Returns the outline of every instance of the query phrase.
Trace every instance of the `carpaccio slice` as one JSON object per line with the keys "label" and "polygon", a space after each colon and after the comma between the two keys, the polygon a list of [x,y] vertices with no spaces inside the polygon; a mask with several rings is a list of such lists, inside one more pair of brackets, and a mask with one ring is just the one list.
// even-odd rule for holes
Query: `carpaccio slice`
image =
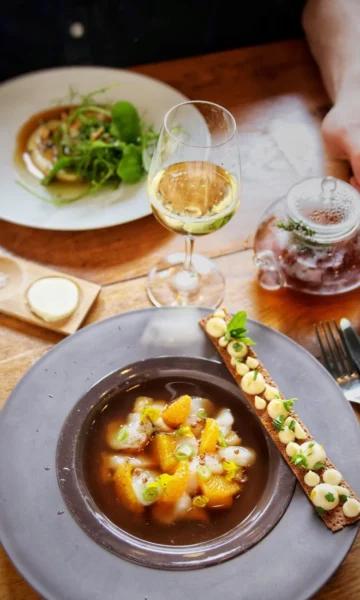
{"label": "carpaccio slice", "polygon": [[[226,309],[220,309],[199,322],[201,326],[223,360],[226,366],[240,388],[249,405],[256,413],[262,425],[276,446],[285,461],[296,477],[312,505],[328,528],[334,532],[341,530],[345,526],[350,525],[360,519],[360,513],[355,516],[346,516],[341,503],[330,510],[320,510],[315,507],[310,497],[311,492],[316,486],[310,487],[305,481],[305,475],[312,470],[293,464],[286,451],[287,444],[280,441],[279,436],[279,431],[274,424],[274,420],[268,413],[268,400],[264,406],[264,393],[256,394],[250,394],[243,390],[241,383],[245,374],[239,374],[235,366],[240,363],[246,364],[245,360],[249,358],[255,359],[254,381],[256,377],[255,370],[260,373],[266,384],[278,389],[278,387],[265,367],[261,362],[251,346],[247,346],[247,353],[243,360],[234,361],[228,351],[225,337],[219,335],[221,328],[221,320],[225,321],[226,325],[230,322],[231,316]],[[295,411],[291,408],[288,412],[288,416],[295,421],[302,428],[304,436],[302,442],[316,442],[312,435]],[[342,496],[346,495],[356,502],[360,502],[358,497],[347,482],[342,479],[336,487],[341,486],[343,492]],[[327,456],[322,462],[324,466],[316,470],[320,482],[324,483],[322,478],[327,469],[337,469]],[[207,326],[209,320],[214,318],[218,321],[213,323],[217,332],[212,335],[209,331],[212,327]],[[286,400],[279,389],[278,399],[282,401]],[[256,408],[255,401],[260,406],[263,408]],[[326,495],[331,499],[331,493]]]}

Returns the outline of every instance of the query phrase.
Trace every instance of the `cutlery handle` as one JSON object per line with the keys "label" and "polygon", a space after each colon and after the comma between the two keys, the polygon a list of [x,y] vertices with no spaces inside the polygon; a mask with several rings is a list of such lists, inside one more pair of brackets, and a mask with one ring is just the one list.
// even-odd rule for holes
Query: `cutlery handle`
{"label": "cutlery handle", "polygon": [[343,335],[346,347],[356,366],[360,372],[360,339],[354,329],[350,326],[342,327]]}

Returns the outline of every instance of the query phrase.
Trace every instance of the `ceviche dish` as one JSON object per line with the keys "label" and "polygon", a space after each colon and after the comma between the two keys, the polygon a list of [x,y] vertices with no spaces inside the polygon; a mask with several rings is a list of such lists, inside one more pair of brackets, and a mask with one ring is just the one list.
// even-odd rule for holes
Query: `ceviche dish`
{"label": "ceviche dish", "polygon": [[39,181],[58,199],[62,197],[67,201],[74,200],[107,187],[116,188],[122,183],[135,184],[141,180],[146,170],[153,145],[157,138],[153,128],[142,120],[136,107],[130,102],[123,100],[112,103],[99,103],[95,101],[96,92],[85,96],[79,96],[80,100],[75,104],[57,106],[33,115],[18,131],[15,159],[17,165]]}
{"label": "ceviche dish", "polygon": [[99,508],[117,525],[133,534],[155,542],[178,544],[194,543],[215,537],[234,527],[252,511],[266,483],[268,458],[265,440],[252,424],[251,418],[236,408],[232,399],[231,408],[216,388],[201,384],[201,388],[194,382],[169,381],[165,379],[143,385],[141,391],[145,395],[136,395],[134,391],[124,392],[110,401],[93,420],[86,437],[84,452],[84,474],[89,489]]}

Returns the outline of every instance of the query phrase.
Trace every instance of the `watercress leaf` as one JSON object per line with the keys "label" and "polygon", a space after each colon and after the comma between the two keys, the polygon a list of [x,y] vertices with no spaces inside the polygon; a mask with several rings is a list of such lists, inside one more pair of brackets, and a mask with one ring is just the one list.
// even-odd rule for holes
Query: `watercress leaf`
{"label": "watercress leaf", "polygon": [[68,169],[74,167],[77,161],[74,157],[60,157],[54,165],[48,174],[41,180],[41,184],[45,186],[49,185],[56,176],[58,172],[64,169]]}
{"label": "watercress leaf", "polygon": [[112,107],[111,113],[114,126],[115,126],[117,135],[120,139],[128,143],[135,142],[138,140],[141,132],[141,125],[139,115],[134,105],[127,101],[120,101],[115,103]]}
{"label": "watercress leaf", "polygon": [[122,157],[119,162],[116,172],[118,176],[123,182],[132,184],[138,182],[141,178],[143,174],[142,157],[140,148],[132,144],[125,147]]}

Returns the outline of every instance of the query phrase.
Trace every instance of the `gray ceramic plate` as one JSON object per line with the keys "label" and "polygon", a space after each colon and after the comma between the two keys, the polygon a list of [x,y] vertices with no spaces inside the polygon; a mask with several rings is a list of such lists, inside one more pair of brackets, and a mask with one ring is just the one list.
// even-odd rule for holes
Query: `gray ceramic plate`
{"label": "gray ceramic plate", "polygon": [[[153,309],[118,316],[84,329],[59,344],[33,367],[15,389],[0,418],[0,540],[15,564],[33,586],[48,600],[111,600],[125,595],[132,600],[181,600],[185,597],[216,600],[221,596],[229,600],[302,600],[311,597],[335,571],[349,550],[357,532],[354,526],[335,534],[330,533],[319,519],[298,488],[283,518],[262,541],[245,553],[224,563],[201,570],[178,572],[152,570],[121,560],[94,543],[74,522],[64,504],[57,482],[55,468],[55,453],[57,441],[64,420],[76,401],[101,378],[123,365],[159,355],[218,357],[197,325],[198,319],[207,312],[201,309]],[[328,374],[308,353],[285,337],[255,322],[250,322],[250,334],[258,341],[257,350],[286,395],[300,397],[297,409],[316,437],[325,444],[330,456],[356,490],[360,490],[358,459],[360,452],[360,435],[357,423],[339,389]]]}

